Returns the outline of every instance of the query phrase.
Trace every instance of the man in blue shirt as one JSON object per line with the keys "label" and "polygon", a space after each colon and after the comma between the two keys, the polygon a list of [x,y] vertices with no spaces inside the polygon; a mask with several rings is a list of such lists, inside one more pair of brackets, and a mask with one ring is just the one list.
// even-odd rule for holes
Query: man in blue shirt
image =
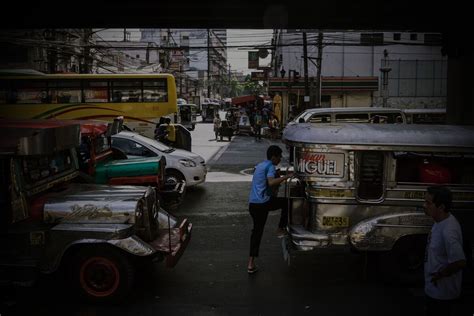
{"label": "man in blue shirt", "polygon": [[252,181],[252,186],[249,199],[249,211],[253,221],[253,226],[250,243],[250,254],[248,264],[248,273],[251,274],[257,272],[257,267],[255,264],[255,259],[259,254],[259,248],[264,228],[269,212],[280,209],[282,210],[279,225],[280,236],[283,236],[288,220],[288,199],[274,196],[272,189],[277,188],[284,181],[291,177],[291,173],[281,177],[277,177],[275,166],[279,164],[281,160],[282,152],[281,148],[275,145],[271,145],[267,150],[267,159],[256,166]]}

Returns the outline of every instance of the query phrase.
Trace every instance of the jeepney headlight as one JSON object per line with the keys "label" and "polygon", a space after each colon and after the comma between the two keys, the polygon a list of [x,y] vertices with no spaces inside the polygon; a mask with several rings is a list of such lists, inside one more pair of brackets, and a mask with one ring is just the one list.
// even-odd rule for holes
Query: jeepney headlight
{"label": "jeepney headlight", "polygon": [[194,161],[187,159],[182,159],[179,161],[183,166],[188,167],[196,167],[196,163]]}

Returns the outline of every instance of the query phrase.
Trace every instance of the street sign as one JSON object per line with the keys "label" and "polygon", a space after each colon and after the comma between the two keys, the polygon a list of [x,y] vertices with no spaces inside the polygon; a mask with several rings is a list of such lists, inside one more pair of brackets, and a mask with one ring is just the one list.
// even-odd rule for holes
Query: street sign
{"label": "street sign", "polygon": [[251,69],[257,69],[259,65],[259,56],[258,51],[249,51],[248,54],[248,68]]}
{"label": "street sign", "polygon": [[266,72],[251,72],[251,80],[254,81],[265,81],[267,79]]}

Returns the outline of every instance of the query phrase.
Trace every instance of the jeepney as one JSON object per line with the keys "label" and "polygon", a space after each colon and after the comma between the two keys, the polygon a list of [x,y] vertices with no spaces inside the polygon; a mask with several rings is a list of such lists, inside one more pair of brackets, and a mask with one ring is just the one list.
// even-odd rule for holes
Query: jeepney
{"label": "jeepney", "polygon": [[215,115],[219,113],[219,111],[218,113],[220,107],[218,103],[210,102],[205,102],[201,104],[201,110],[202,122],[213,122]]}
{"label": "jeepney", "polygon": [[189,130],[193,131],[197,122],[197,110],[198,106],[194,104],[182,103],[184,104],[178,104],[179,112],[180,124],[187,128]]}
{"label": "jeepney", "polygon": [[74,291],[82,297],[96,301],[107,301],[123,297],[132,286],[136,269],[136,263],[154,260],[165,260],[168,267],[173,267],[179,259],[191,238],[192,225],[187,219],[179,220],[161,208],[155,188],[150,186],[115,186],[73,183],[79,175],[76,147],[80,145],[80,126],[74,122],[0,120],[0,131],[3,137],[0,141],[0,165],[2,172],[0,192],[1,196],[0,265],[2,282],[20,283],[33,282],[42,273],[65,273],[63,280],[67,280]]}
{"label": "jeepney", "polygon": [[294,179],[287,182],[285,191],[290,201],[288,236],[284,241],[285,258],[289,259],[293,253],[326,249],[354,250],[358,252],[369,253],[370,257],[390,265],[393,273],[414,271],[422,267],[426,237],[433,223],[431,218],[424,214],[423,206],[425,189],[430,185],[444,183],[453,191],[453,213],[461,223],[465,237],[465,246],[467,250],[474,237],[474,127],[468,126],[403,124],[403,128],[396,124],[321,124],[301,123],[287,126],[283,133],[283,140],[294,152]]}
{"label": "jeepney", "polygon": [[[100,184],[119,185],[151,185],[158,189],[159,196],[162,207],[168,210],[175,210],[182,201],[185,193],[185,181],[175,182],[165,181],[165,172],[166,160],[165,156],[127,159],[127,155],[111,145],[111,136],[121,131],[123,120],[120,118],[114,120],[113,124],[97,121],[73,121],[80,124],[81,128],[81,144],[79,148],[79,161],[80,170],[92,177],[89,182]],[[147,150],[145,147],[141,150]]]}

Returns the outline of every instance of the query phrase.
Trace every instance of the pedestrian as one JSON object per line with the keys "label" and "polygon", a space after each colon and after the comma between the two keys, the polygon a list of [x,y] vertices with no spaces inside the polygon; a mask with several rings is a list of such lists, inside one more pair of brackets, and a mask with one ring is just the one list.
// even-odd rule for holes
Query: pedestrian
{"label": "pedestrian", "polygon": [[261,136],[262,120],[262,116],[260,112],[260,111],[257,110],[254,117],[254,128],[255,140],[261,141]]}
{"label": "pedestrian", "polygon": [[266,154],[267,159],[257,165],[254,171],[249,199],[249,212],[253,221],[253,227],[250,239],[250,251],[248,263],[248,273],[251,274],[257,272],[258,268],[255,263],[255,259],[259,254],[259,249],[266,221],[270,211],[281,209],[281,214],[278,226],[277,233],[278,237],[284,237],[288,221],[288,200],[282,197],[278,197],[272,193],[272,188],[278,187],[281,183],[291,177],[291,173],[278,178],[275,166],[279,164],[281,160],[282,152],[281,148],[275,145],[268,146]]}
{"label": "pedestrian", "polygon": [[213,130],[214,128],[215,138],[217,142],[219,131],[219,129],[221,124],[221,120],[219,116],[219,114],[216,114],[214,119],[213,122],[214,125]]}
{"label": "pedestrian", "polygon": [[168,134],[165,123],[166,123],[166,118],[164,117],[160,117],[160,119],[156,125],[155,130],[155,138],[157,141],[161,141],[161,142],[166,139],[166,135]]}
{"label": "pedestrian", "polygon": [[167,133],[165,139],[166,137],[166,141],[167,145],[175,146],[176,140],[176,129],[175,125],[171,123],[171,119],[170,118],[166,118],[165,120],[166,126],[166,131]]}
{"label": "pedestrian", "polygon": [[456,218],[450,213],[450,209],[452,202],[452,196],[450,191],[447,187],[441,186],[432,186],[427,188],[425,196],[424,209],[426,214],[432,217],[435,222],[428,237],[425,256],[424,270],[425,282],[425,307],[426,315],[450,315],[453,304],[460,297],[462,282],[462,270],[466,265],[466,259],[463,250],[462,233],[460,225]]}

